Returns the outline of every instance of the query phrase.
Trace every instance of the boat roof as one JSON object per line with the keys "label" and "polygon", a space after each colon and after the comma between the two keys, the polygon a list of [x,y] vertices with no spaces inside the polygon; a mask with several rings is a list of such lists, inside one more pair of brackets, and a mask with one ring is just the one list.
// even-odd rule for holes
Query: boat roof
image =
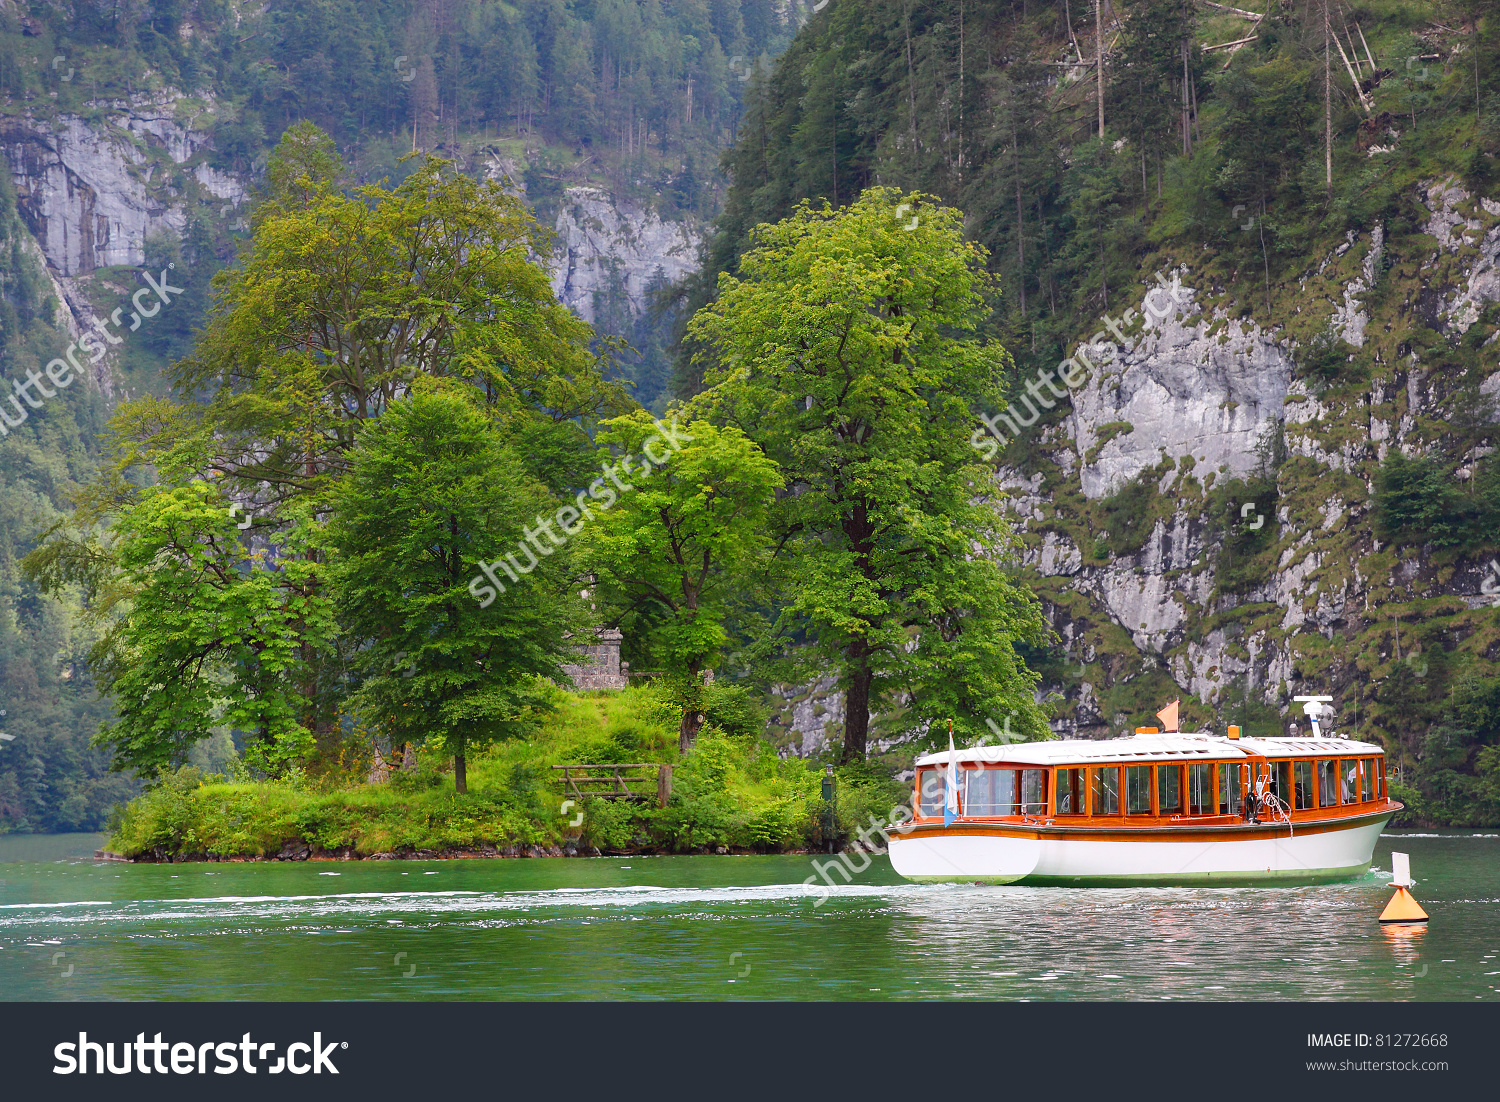
{"label": "boat roof", "polygon": [[1239,742],[1251,751],[1265,756],[1282,758],[1384,755],[1384,747],[1378,744],[1334,737],[1312,738],[1290,737],[1242,737]]}
{"label": "boat roof", "polygon": [[[1006,763],[1053,766],[1100,761],[1220,759],[1258,755],[1277,758],[1359,756],[1384,754],[1379,745],[1338,738],[1263,738],[1245,737],[1235,740],[1205,732],[1191,733],[1144,734],[1100,740],[1072,739],[973,747],[951,751],[952,758],[959,763]],[[949,763],[950,751],[943,751],[919,757],[917,766]]]}

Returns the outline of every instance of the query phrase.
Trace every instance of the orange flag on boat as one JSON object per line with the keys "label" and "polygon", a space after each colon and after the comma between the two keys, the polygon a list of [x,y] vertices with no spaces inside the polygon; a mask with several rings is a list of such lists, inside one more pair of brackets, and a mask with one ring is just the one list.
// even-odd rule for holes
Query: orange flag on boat
{"label": "orange flag on boat", "polygon": [[1179,728],[1178,707],[1181,700],[1175,700],[1155,715],[1162,721],[1163,730],[1167,732],[1177,732]]}

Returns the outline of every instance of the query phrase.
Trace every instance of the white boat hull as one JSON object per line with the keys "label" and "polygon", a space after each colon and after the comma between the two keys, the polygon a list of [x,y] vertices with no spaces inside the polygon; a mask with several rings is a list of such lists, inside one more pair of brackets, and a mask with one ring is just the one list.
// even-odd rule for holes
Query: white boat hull
{"label": "white boat hull", "polygon": [[1187,884],[1208,882],[1301,881],[1345,879],[1367,872],[1376,841],[1392,812],[1342,822],[1300,825],[1291,832],[1263,825],[1199,830],[1137,832],[1033,829],[967,824],[890,835],[889,856],[898,875],[917,882],[1012,883],[1075,885]]}

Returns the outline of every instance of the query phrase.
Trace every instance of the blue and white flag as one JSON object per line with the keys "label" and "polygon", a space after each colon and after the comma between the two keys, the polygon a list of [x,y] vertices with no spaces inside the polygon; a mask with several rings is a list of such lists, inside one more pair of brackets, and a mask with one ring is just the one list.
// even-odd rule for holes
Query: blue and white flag
{"label": "blue and white flag", "polygon": [[950,729],[950,754],[946,776],[946,793],[944,817],[945,826],[951,825],[958,816],[960,809],[958,787],[958,771],[956,761],[956,751],[954,746],[952,733]]}

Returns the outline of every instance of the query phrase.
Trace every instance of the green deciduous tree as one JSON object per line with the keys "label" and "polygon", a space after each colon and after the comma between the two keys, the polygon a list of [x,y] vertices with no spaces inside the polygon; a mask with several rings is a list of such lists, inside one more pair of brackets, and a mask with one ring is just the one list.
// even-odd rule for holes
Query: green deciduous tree
{"label": "green deciduous tree", "polygon": [[[588,426],[597,416],[629,407],[622,385],[605,378],[605,361],[591,349],[593,330],[557,303],[537,255],[547,250],[547,237],[520,203],[495,186],[473,182],[442,161],[426,160],[398,187],[341,191],[343,168],[327,136],[308,124],[291,128],[271,159],[252,222],[253,238],[239,266],[217,277],[215,307],[192,355],[173,366],[172,380],[183,402],[147,398],[122,404],[113,423],[118,456],[79,497],[72,530],[56,527],[33,559],[37,577],[53,591],[75,581],[106,607],[131,594],[130,569],[139,569],[141,585],[165,583],[146,560],[128,570],[96,527],[134,510],[150,477],[177,488],[211,476],[232,500],[252,503],[256,536],[275,541],[279,560],[302,554],[315,564],[322,553],[287,540],[301,517],[325,510],[331,487],[349,471],[351,452],[363,428],[415,387],[440,379],[468,392],[498,433],[514,443],[504,475],[530,488],[538,478],[553,489],[576,484],[593,459]],[[292,618],[286,628],[304,633],[298,645],[299,724],[317,735],[320,750],[331,760],[341,733],[337,707],[348,690],[341,636],[329,648],[308,623]],[[159,726],[164,761],[177,753],[174,734]],[[149,648],[169,641],[144,635],[134,642],[149,667]],[[217,700],[207,681],[181,691]]]}
{"label": "green deciduous tree", "polygon": [[115,697],[119,718],[101,728],[98,741],[113,751],[115,767],[147,775],[182,764],[193,744],[209,736],[212,727],[224,723],[248,733],[247,759],[266,772],[277,773],[312,748],[312,735],[299,720],[301,705],[298,690],[305,647],[325,644],[333,630],[327,602],[317,594],[315,565],[300,555],[301,533],[296,528],[282,539],[284,557],[251,559],[240,541],[240,532],[223,495],[201,480],[184,485],[155,487],[122,513],[113,526],[119,573],[134,592],[123,614],[93,653],[101,686]]}
{"label": "green deciduous tree", "polygon": [[175,366],[171,380],[181,393],[207,396],[205,461],[240,486],[279,501],[314,490],[341,471],[362,421],[378,414],[421,375],[468,380],[499,413],[569,443],[576,456],[589,451],[586,434],[574,421],[628,406],[622,387],[605,379],[603,362],[589,350],[593,331],[554,299],[547,272],[534,259],[548,249],[547,236],[520,202],[495,184],[477,184],[440,159],[428,159],[394,191],[373,185],[346,195],[337,188],[337,158],[312,127],[293,128],[268,166],[268,185],[250,250],[239,267],[220,274],[216,308],[193,355]]}
{"label": "green deciduous tree", "polygon": [[[583,565],[598,578],[598,596],[642,633],[653,654],[669,665],[669,681],[684,705],[678,741],[684,751],[691,745],[701,724],[701,671],[712,668],[726,640],[725,620],[735,593],[745,591],[769,548],[768,512],[782,479],[775,462],[738,429],[695,420],[680,435],[682,446],[646,478],[632,476],[634,488],[587,527]],[[648,415],[639,411],[604,423],[599,442],[639,456],[659,430]]]}
{"label": "green deciduous tree", "polygon": [[1035,599],[1012,584],[996,560],[1009,546],[1008,530],[991,500],[1000,493],[970,444],[976,409],[999,409],[1008,355],[998,344],[976,336],[993,290],[982,249],[964,239],[959,212],[935,205],[929,197],[876,187],[842,212],[802,205],[792,217],[757,231],[756,246],[741,259],[742,278],[720,275],[718,301],[692,319],[691,332],[715,357],[699,407],[716,421],[736,425],[782,467],[790,491],[777,503],[774,520],[787,589],[781,628],[806,632],[820,663],[837,671],[847,701],[843,754],[848,761],[865,756],[871,709],[904,704],[906,730],[918,732],[952,716],[960,733],[983,736],[988,718],[1013,714],[1012,729],[1045,731],[1031,693],[1034,679],[1012,647],[1016,639],[1041,639],[1043,626]]}
{"label": "green deciduous tree", "polygon": [[479,564],[515,554],[524,532],[556,507],[543,485],[526,475],[520,459],[506,447],[492,420],[460,389],[426,386],[390,405],[382,417],[367,424],[350,456],[350,469],[331,492],[331,515],[322,539],[330,557],[330,586],[343,629],[357,648],[354,662],[364,680],[352,702],[400,741],[434,739],[454,758],[457,791],[466,792],[466,758],[471,748],[525,732],[548,695],[540,678],[559,677],[568,631],[580,628],[579,606],[558,549],[537,539],[539,566],[481,604],[486,580]]}

